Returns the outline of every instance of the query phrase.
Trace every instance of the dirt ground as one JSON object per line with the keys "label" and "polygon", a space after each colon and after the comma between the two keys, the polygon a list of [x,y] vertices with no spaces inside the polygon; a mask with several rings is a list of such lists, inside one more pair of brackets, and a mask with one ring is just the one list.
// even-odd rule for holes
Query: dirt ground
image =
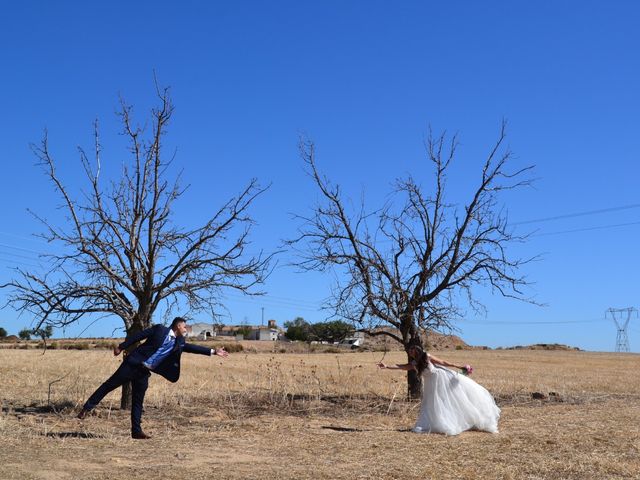
{"label": "dirt ground", "polygon": [[[109,395],[93,415],[82,421],[75,418],[78,406],[118,364],[108,352],[30,351],[0,351],[0,368],[2,411],[0,418],[0,479],[109,479],[113,478],[210,479],[305,478],[471,479],[640,479],[640,356],[631,354],[603,354],[583,352],[496,351],[442,352],[444,358],[472,363],[476,369],[473,377],[493,393],[502,409],[499,434],[467,432],[454,437],[410,432],[419,404],[402,400],[405,384],[402,374],[374,369],[381,353],[355,353],[314,355],[235,354],[225,362],[192,355],[185,358],[183,378],[175,385],[153,376],[145,404],[144,429],[154,438],[142,441],[130,439],[128,413],[118,410],[118,394]],[[391,353],[383,361],[403,361],[401,353]]]}

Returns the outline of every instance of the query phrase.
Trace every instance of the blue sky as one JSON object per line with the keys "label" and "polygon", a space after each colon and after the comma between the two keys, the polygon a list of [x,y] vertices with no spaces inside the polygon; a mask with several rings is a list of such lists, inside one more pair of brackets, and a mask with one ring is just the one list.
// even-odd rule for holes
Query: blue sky
{"label": "blue sky", "polygon": [[[45,127],[61,173],[70,185],[80,186],[77,145],[90,146],[93,119],[100,119],[105,159],[119,166],[124,153],[115,114],[120,94],[134,106],[140,119],[153,103],[153,71],[162,83],[171,86],[176,109],[167,144],[178,151],[175,164],[191,187],[178,206],[175,217],[184,224],[196,224],[253,177],[272,186],[251,211],[258,222],[253,238],[256,248],[272,249],[296,230],[290,213],[305,213],[318,197],[297,154],[297,140],[304,132],[317,142],[319,168],[355,199],[363,193],[370,206],[381,205],[394,179],[409,173],[428,185],[423,143],[428,127],[460,134],[461,152],[450,183],[452,198],[461,203],[504,118],[509,121],[508,143],[516,155],[514,166],[535,165],[536,187],[504,197],[513,222],[558,218],[519,225],[538,233],[516,252],[544,256],[524,272],[534,283],[532,292],[545,308],[478,293],[489,309],[486,317],[469,316],[459,324],[462,337],[471,344],[495,346],[559,342],[591,350],[612,350],[615,345],[615,325],[603,317],[606,308],[640,307],[638,236],[640,230],[639,161],[640,145],[640,30],[640,5],[633,1],[495,2],[370,1],[331,2],[255,1],[213,2],[15,2],[0,15],[0,64],[1,78],[0,155],[2,167],[0,246],[0,282],[12,276],[10,267],[36,264],[37,253],[48,248],[31,237],[40,227],[27,213],[28,208],[55,220],[57,198],[35,163],[29,144],[39,140]],[[260,323],[261,312],[281,323],[300,315],[313,322],[326,318],[316,307],[329,294],[330,277],[294,272],[285,254],[265,287],[268,295],[259,300],[228,296],[228,322]],[[13,334],[32,321],[7,307],[0,312],[0,325]],[[91,326],[84,334],[109,335],[120,323],[116,319]],[[640,352],[640,320],[633,318],[629,328],[631,351]],[[56,333],[74,337],[87,325]]]}

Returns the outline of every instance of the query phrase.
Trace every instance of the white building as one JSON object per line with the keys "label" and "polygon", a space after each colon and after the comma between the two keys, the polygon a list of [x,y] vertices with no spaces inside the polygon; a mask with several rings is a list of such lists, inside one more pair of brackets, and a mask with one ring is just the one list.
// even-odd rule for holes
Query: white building
{"label": "white building", "polygon": [[207,323],[193,323],[191,324],[187,324],[187,332],[186,336],[189,338],[194,338],[206,340],[206,339],[217,335],[213,324]]}
{"label": "white building", "polygon": [[268,325],[266,326],[252,327],[251,331],[247,338],[248,340],[269,341],[277,341],[280,333],[275,320],[271,319],[272,320],[268,320]]}
{"label": "white building", "polygon": [[342,340],[339,344],[339,346],[344,347],[356,348],[362,346],[365,340],[365,336],[363,332],[354,332],[353,335]]}

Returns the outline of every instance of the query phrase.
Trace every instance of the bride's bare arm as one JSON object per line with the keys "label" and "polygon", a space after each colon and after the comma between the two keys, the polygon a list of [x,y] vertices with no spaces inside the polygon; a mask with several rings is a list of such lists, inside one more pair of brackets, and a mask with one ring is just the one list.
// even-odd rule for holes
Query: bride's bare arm
{"label": "bride's bare arm", "polygon": [[462,369],[465,367],[455,364],[451,363],[436,357],[430,354],[427,355],[429,359],[433,364],[438,365],[460,369]]}
{"label": "bride's bare arm", "polygon": [[403,364],[388,365],[381,362],[380,361],[377,365],[377,366],[382,369],[391,369],[408,371],[411,370],[415,370],[415,366],[411,363]]}

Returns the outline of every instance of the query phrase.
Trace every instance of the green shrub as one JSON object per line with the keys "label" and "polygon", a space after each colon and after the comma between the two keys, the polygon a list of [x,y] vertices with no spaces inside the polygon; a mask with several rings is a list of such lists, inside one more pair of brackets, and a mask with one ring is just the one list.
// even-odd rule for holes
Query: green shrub
{"label": "green shrub", "polygon": [[221,346],[224,347],[227,352],[232,353],[240,352],[244,350],[244,348],[242,344],[238,343],[225,343]]}
{"label": "green shrub", "polygon": [[32,330],[30,329],[22,329],[18,334],[21,340],[30,340],[31,338]]}
{"label": "green shrub", "polygon": [[342,353],[345,351],[335,347],[328,347],[323,350],[323,353],[331,353],[335,354],[338,353]]}
{"label": "green shrub", "polygon": [[114,348],[118,346],[118,343],[113,341],[102,340],[95,343],[94,348],[99,349],[113,350]]}

